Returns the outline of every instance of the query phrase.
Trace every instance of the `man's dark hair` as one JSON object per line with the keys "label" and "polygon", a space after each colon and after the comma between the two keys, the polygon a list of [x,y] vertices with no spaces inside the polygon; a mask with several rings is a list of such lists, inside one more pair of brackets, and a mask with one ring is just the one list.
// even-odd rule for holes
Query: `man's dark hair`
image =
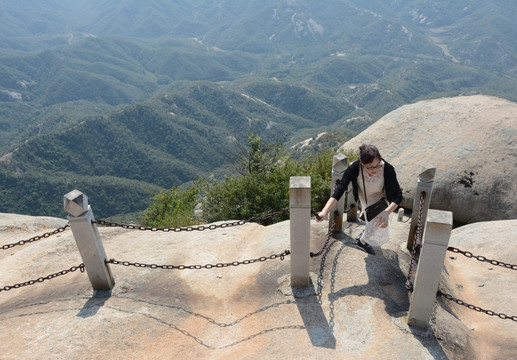
{"label": "man's dark hair", "polygon": [[363,144],[359,147],[360,153],[360,159],[363,164],[368,164],[374,161],[375,158],[378,158],[380,161],[382,158],[376,146]]}

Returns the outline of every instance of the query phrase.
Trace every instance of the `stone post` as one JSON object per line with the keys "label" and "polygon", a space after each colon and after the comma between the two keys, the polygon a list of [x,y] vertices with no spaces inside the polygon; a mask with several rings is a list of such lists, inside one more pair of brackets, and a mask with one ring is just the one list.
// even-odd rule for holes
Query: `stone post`
{"label": "stone post", "polygon": [[404,208],[399,208],[398,213],[397,220],[398,222],[402,222],[403,220],[404,212]]}
{"label": "stone post", "polygon": [[[331,196],[339,183],[347,167],[348,159],[344,154],[340,153],[333,156],[333,164],[331,180]],[[338,233],[342,231],[343,216],[346,193],[345,193],[338,202],[329,212],[329,232],[331,229],[331,227],[335,219],[334,233]],[[336,210],[338,215],[335,215]]]}
{"label": "stone post", "polygon": [[348,208],[347,215],[347,222],[352,222],[357,220],[358,207],[353,195],[352,190],[352,184],[350,184],[348,189],[347,190],[347,210]]}
{"label": "stone post", "polygon": [[423,234],[425,227],[427,214],[430,204],[433,185],[436,168],[432,167],[422,169],[424,169],[419,176],[414,198],[412,211],[412,215],[408,239],[407,242],[407,249],[411,251],[412,250],[415,239],[420,209],[420,198],[422,191],[425,195],[422,210],[422,226],[421,233]]}
{"label": "stone post", "polygon": [[94,290],[111,290],[115,283],[108,264],[106,264],[106,255],[100,237],[91,208],[88,204],[88,199],[86,195],[77,190],[73,190],[64,196],[64,209],[69,213],[68,217],[69,223],[91,284]]}
{"label": "stone post", "polygon": [[447,250],[452,227],[453,219],[452,212],[447,211],[429,210],[428,217],[418,264],[408,317],[408,324],[419,328],[426,329],[430,320],[444,264],[444,260]]}
{"label": "stone post", "polygon": [[311,205],[311,177],[290,177],[290,239],[291,281],[291,286],[302,287],[309,286],[310,282],[309,272],[310,250],[310,227]]}

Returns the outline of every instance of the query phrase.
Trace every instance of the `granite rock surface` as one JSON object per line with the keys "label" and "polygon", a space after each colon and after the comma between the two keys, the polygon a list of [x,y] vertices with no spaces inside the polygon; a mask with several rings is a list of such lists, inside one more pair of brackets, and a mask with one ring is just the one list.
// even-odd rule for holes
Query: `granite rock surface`
{"label": "granite rock surface", "polygon": [[412,208],[414,195],[419,174],[426,168],[436,168],[436,172],[431,201],[431,208],[452,211],[456,221],[464,224],[483,221],[513,219],[517,218],[517,203],[514,198],[517,190],[517,103],[499,98],[480,95],[436,99],[403,106],[389,113],[358,135],[343,145],[342,150],[357,150],[362,143],[373,144],[379,148],[382,156],[396,168],[398,179],[403,189],[405,199],[402,205],[406,208]]}
{"label": "granite rock surface", "polygon": [[[224,268],[189,270],[169,270],[110,265],[116,284],[111,292],[93,292],[86,274],[77,271],[28,286],[0,292],[0,353],[2,359],[232,359],[371,359],[473,359],[504,358],[517,352],[516,322],[490,317],[438,298],[431,328],[425,331],[407,326],[409,299],[404,283],[410,258],[405,248],[410,224],[397,221],[393,214],[390,229],[391,240],[371,256],[354,245],[354,237],[364,228],[362,223],[345,223],[342,233],[333,238],[321,256],[311,259],[311,287],[295,289],[289,285],[289,257]],[[151,264],[212,264],[253,259],[280,253],[289,248],[289,220],[266,227],[253,223],[209,231],[169,233],[98,227],[108,259]],[[441,287],[468,301],[490,309],[515,315],[516,303],[510,270],[484,263],[472,264],[472,260],[453,254],[454,258],[447,257]],[[68,269],[82,262],[70,229],[50,237],[0,251],[0,288]],[[505,251],[509,238],[516,239],[517,221],[477,223],[455,230],[450,243],[512,263],[517,263],[515,252]],[[67,220],[0,213],[0,245],[14,243],[65,225]],[[326,244],[328,223],[311,222],[311,251],[316,252]]]}

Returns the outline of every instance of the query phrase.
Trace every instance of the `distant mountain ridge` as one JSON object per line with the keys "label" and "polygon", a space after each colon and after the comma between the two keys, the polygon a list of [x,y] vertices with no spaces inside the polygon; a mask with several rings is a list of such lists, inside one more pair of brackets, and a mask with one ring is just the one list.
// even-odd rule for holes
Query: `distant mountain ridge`
{"label": "distant mountain ridge", "polygon": [[[245,141],[247,131],[258,133],[267,138],[269,133],[288,134],[301,129],[321,125],[308,118],[281,110],[287,104],[269,104],[246,94],[224,89],[210,83],[191,85],[176,93],[162,94],[143,103],[125,107],[107,115],[88,118],[75,125],[56,132],[32,138],[0,157],[0,184],[3,189],[2,211],[15,207],[21,212],[46,213],[58,214],[62,212],[61,204],[55,201],[67,192],[71,184],[79,183],[92,199],[104,199],[106,203],[97,207],[97,213],[103,216],[117,215],[128,204],[116,204],[111,200],[122,194],[130,194],[141,208],[151,195],[150,191],[179,185],[205,175],[229,162],[235,141]],[[335,108],[334,118],[317,114],[327,114],[329,110],[325,103],[325,96],[302,92],[293,101],[315,105],[310,109],[313,117],[324,124],[333,121],[351,109],[347,103]],[[99,189],[103,183],[110,183],[116,179],[119,183],[119,189],[110,189],[111,194]],[[23,194],[20,184],[24,184],[38,193]],[[44,187],[45,191],[39,192],[36,187]],[[37,184],[30,184],[38,177]]]}
{"label": "distant mountain ridge", "polygon": [[212,171],[221,171],[226,162],[230,137],[242,141],[247,129],[276,138],[286,136],[288,146],[325,132],[333,142],[354,135],[397,107],[424,99],[480,93],[517,101],[517,37],[515,25],[517,6],[501,0],[488,3],[483,1],[331,0],[320,3],[305,0],[223,1],[202,0],[96,1],[0,1],[0,160],[0,211],[59,216],[63,210],[51,203],[72,185],[107,196],[118,185],[121,193],[137,193],[134,207],[110,203],[100,214],[107,215],[143,210],[149,200],[148,190],[179,185]]}
{"label": "distant mountain ridge", "polygon": [[210,0],[182,1],[148,0],[144,2],[120,0],[110,1],[25,1],[21,4],[3,0],[1,5],[0,48],[27,51],[70,44],[89,36],[117,36],[139,38],[154,38],[168,36],[180,38],[196,38],[208,47],[257,53],[282,52],[305,46],[311,47],[322,42],[324,47],[335,47],[334,51],[344,51],[361,54],[391,51],[403,56],[406,46],[409,53],[436,56],[438,50],[429,48],[429,29],[438,32],[455,57],[463,63],[488,66],[495,61],[503,72],[516,74],[517,29],[513,26],[517,13],[515,5],[503,0],[490,1],[472,0],[468,1],[446,0],[435,1],[391,0],[335,0],[318,3],[303,0],[291,1],[224,1],[214,2]]}

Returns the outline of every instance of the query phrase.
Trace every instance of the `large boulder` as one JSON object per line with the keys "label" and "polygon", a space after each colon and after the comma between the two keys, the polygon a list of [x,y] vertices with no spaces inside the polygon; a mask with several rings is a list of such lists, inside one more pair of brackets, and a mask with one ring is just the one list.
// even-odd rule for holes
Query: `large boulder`
{"label": "large boulder", "polygon": [[[377,250],[377,256],[368,255],[356,246],[354,238],[365,226],[361,223],[347,223],[337,240],[332,240],[321,256],[312,258],[310,265],[312,285],[306,288],[289,287],[290,257],[221,268],[170,270],[117,265],[110,265],[116,284],[112,291],[93,294],[87,274],[77,271],[46,279],[42,277],[80,264],[82,260],[70,229],[43,239],[0,251],[0,352],[2,359],[191,359],[377,359],[510,359],[517,350],[517,334],[514,321],[478,312],[440,298],[429,329],[425,331],[407,326],[409,300],[405,285],[410,259],[406,246],[410,223],[391,221],[389,242]],[[289,247],[289,220],[266,227],[251,223],[233,227],[197,232],[156,232],[100,227],[99,232],[108,258],[124,261],[158,264],[211,264],[257,258],[281,252]],[[516,303],[510,269],[448,252],[440,290],[470,304],[511,316],[515,315]],[[506,251],[508,240],[517,237],[517,220],[473,224],[453,230],[450,245],[514,265],[517,260],[515,252]],[[0,246],[13,243],[50,231],[49,226],[60,227],[67,221],[61,219],[39,218],[0,213]],[[311,222],[311,251],[321,250],[327,238],[328,224]],[[41,277],[43,281],[8,290],[4,287]]]}
{"label": "large boulder", "polygon": [[363,143],[375,144],[385,159],[395,166],[405,199],[402,205],[407,208],[412,208],[418,177],[424,167],[436,167],[436,173],[431,201],[431,208],[452,211],[455,220],[461,223],[470,223],[489,220],[500,220],[517,218],[517,203],[514,198],[517,190],[517,103],[494,97],[477,95],[429,100],[403,106],[389,113],[367,129],[343,145],[341,151],[356,150]]}
{"label": "large boulder", "polygon": [[[440,308],[436,316],[437,335],[447,340],[458,328],[451,331],[443,332],[447,327],[446,323],[452,314],[460,319],[468,331],[469,339],[476,349],[482,351],[477,355],[486,359],[505,359],[514,358],[517,350],[517,344],[514,339],[510,340],[516,332],[516,322],[510,318],[517,316],[514,280],[515,272],[511,267],[515,269],[517,262],[517,252],[508,250],[514,246],[511,240],[517,237],[517,220],[507,220],[504,221],[481,222],[460,227],[453,230],[451,236],[449,245],[466,252],[465,256],[461,253],[447,252],[443,274],[441,290],[466,303],[479,307],[484,310],[478,312],[468,307],[447,301],[451,314],[447,315],[445,308]],[[486,311],[493,311],[492,316],[486,315]],[[470,257],[470,253],[475,256]]]}

